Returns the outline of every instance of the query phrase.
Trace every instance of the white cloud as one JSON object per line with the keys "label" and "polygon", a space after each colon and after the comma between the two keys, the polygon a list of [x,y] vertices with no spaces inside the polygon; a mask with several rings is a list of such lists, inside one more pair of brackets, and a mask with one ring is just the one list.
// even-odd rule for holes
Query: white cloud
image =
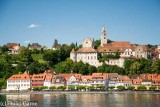
{"label": "white cloud", "polygon": [[23,43],[28,43],[32,42],[28,40]]}
{"label": "white cloud", "polygon": [[31,28],[35,28],[40,27],[36,24],[31,24],[27,27],[33,29]]}

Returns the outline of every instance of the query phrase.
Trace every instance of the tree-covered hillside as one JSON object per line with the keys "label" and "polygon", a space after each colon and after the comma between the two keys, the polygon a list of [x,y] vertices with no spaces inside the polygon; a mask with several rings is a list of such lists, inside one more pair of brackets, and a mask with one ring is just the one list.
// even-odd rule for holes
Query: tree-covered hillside
{"label": "tree-covered hillside", "polygon": [[[76,51],[77,50],[82,46],[76,46],[78,45],[73,43],[69,45],[64,44],[57,50],[50,50],[52,49],[46,50],[42,50],[44,49],[38,50],[34,49],[29,51],[28,47],[21,47],[20,50],[19,54],[8,54],[8,50],[6,46],[2,47],[2,49],[0,55],[0,86],[1,88],[5,88],[7,79],[14,74],[20,74],[27,70],[31,74],[42,73],[45,71],[43,70],[51,69],[55,70],[57,74],[60,73],[72,73],[70,72],[76,73],[80,73],[84,75],[88,75],[93,73],[94,72],[116,73],[124,75],[138,74],[145,73],[160,73],[160,60],[154,61],[153,61],[149,59],[131,59],[125,60],[123,68],[119,67],[115,65],[109,65],[103,64],[97,68],[88,64],[84,64],[83,62],[74,62],[68,57],[70,57],[70,53],[73,47]],[[117,52],[117,55],[113,56],[102,56],[98,59],[102,62],[111,58],[119,58],[119,54]],[[97,42],[97,46],[100,46],[99,41],[94,41]]]}

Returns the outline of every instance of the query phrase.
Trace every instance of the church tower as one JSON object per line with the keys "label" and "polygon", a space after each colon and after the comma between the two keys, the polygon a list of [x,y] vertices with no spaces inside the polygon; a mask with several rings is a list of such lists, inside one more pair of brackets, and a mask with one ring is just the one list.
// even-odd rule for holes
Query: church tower
{"label": "church tower", "polygon": [[70,53],[70,59],[72,59],[75,63],[77,59],[77,55],[75,49],[74,51],[74,47]]}
{"label": "church tower", "polygon": [[107,44],[107,36],[105,27],[102,28],[101,41],[101,46],[103,46],[103,44]]}

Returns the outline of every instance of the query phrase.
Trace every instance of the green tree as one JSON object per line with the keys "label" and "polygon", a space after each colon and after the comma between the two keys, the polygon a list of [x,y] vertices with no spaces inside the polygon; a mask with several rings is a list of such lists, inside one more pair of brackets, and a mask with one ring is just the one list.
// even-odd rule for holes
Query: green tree
{"label": "green tree", "polygon": [[160,74],[160,60],[158,60],[154,62],[153,63],[151,67],[153,73],[155,73]]}
{"label": "green tree", "polygon": [[59,51],[57,50],[49,50],[45,52],[43,56],[43,59],[46,61],[48,61],[50,66],[51,66],[58,63],[59,61]]}
{"label": "green tree", "polygon": [[146,90],[148,88],[146,86],[142,85],[140,86],[138,86],[137,89],[140,90]]}
{"label": "green tree", "polygon": [[88,86],[87,89],[92,90],[94,90],[94,86]]}
{"label": "green tree", "polygon": [[7,61],[5,62],[10,62],[11,60],[11,55],[7,54],[5,54],[4,59]]}
{"label": "green tree", "polygon": [[89,75],[93,75],[91,74],[97,71],[97,68],[95,66],[89,65],[88,68]]}
{"label": "green tree", "polygon": [[68,61],[64,61],[59,63],[55,65],[55,71],[58,73],[70,73],[72,69],[72,61],[71,63],[69,59]]}
{"label": "green tree", "polygon": [[130,90],[134,90],[136,88],[133,86],[128,86],[127,89]]}
{"label": "green tree", "polygon": [[80,62],[76,62],[73,67],[73,71],[81,74],[84,75],[88,74],[88,70],[86,65],[81,61]]}
{"label": "green tree", "polygon": [[54,86],[50,86],[49,89],[53,91],[54,90],[57,88]]}
{"label": "green tree", "polygon": [[19,63],[15,68],[17,72],[24,72],[26,70],[26,66],[22,63]]}
{"label": "green tree", "polygon": [[115,86],[108,86],[107,88],[111,90],[115,88]]}
{"label": "green tree", "polygon": [[60,90],[65,90],[67,88],[64,86],[58,86],[57,89]]}
{"label": "green tree", "polygon": [[104,90],[105,88],[105,86],[97,86],[96,89]]}
{"label": "green tree", "polygon": [[8,48],[5,44],[2,48],[1,46],[1,52],[3,53],[8,52],[9,49]]}
{"label": "green tree", "polygon": [[75,86],[68,86],[68,89],[72,91],[73,90],[75,90]]}
{"label": "green tree", "polygon": [[108,43],[115,42],[109,39],[107,39],[107,43]]}
{"label": "green tree", "polygon": [[40,89],[40,87],[38,86],[36,86],[34,87],[33,88],[34,91],[39,91]]}
{"label": "green tree", "polygon": [[78,87],[77,85],[77,89],[80,90],[86,89],[86,87],[84,86],[79,85]]}
{"label": "green tree", "polygon": [[141,59],[139,60],[140,66],[139,70],[140,72],[141,73],[153,73],[151,71],[152,61],[149,59]]}
{"label": "green tree", "polygon": [[120,90],[125,90],[125,86],[119,85],[121,86],[117,86],[117,89]]}
{"label": "green tree", "polygon": [[19,53],[20,61],[26,64],[27,65],[28,65],[33,62],[33,59],[31,55],[31,51],[29,50],[25,47],[21,47],[20,50],[20,55]]}
{"label": "green tree", "polygon": [[19,54],[14,54],[12,55],[11,56],[11,60],[15,63],[19,62],[20,60]]}
{"label": "green tree", "polygon": [[94,42],[94,46],[96,50],[98,47],[98,45],[99,47],[101,43],[100,38],[99,40],[95,40]]}
{"label": "green tree", "polygon": [[140,71],[140,66],[139,62],[135,61],[137,62],[133,62],[131,65],[130,72],[130,74],[140,74],[139,69]]}
{"label": "green tree", "polygon": [[37,62],[39,61],[35,61],[33,62],[29,65],[27,67],[27,71],[31,72],[29,73],[32,74],[43,73],[44,71],[48,69],[47,65],[42,63]]}
{"label": "green tree", "polygon": [[58,45],[58,40],[56,39],[54,39],[54,41],[53,45],[56,46]]}
{"label": "green tree", "polygon": [[133,62],[133,60],[127,59],[125,59],[124,64],[125,73],[128,74],[132,74],[128,71],[130,71],[130,68]]}
{"label": "green tree", "polygon": [[106,72],[107,72],[107,66],[104,62],[101,67],[100,65],[97,69],[98,72],[103,72],[101,73]]}
{"label": "green tree", "polygon": [[151,86],[150,85],[149,90],[156,90],[156,86]]}

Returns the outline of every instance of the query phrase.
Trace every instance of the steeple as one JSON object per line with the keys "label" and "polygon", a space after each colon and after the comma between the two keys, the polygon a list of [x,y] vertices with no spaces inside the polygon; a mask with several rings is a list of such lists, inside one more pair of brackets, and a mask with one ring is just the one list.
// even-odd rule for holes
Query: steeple
{"label": "steeple", "polygon": [[103,44],[107,44],[107,35],[105,27],[103,26],[102,30],[101,39],[101,46],[103,46]]}

